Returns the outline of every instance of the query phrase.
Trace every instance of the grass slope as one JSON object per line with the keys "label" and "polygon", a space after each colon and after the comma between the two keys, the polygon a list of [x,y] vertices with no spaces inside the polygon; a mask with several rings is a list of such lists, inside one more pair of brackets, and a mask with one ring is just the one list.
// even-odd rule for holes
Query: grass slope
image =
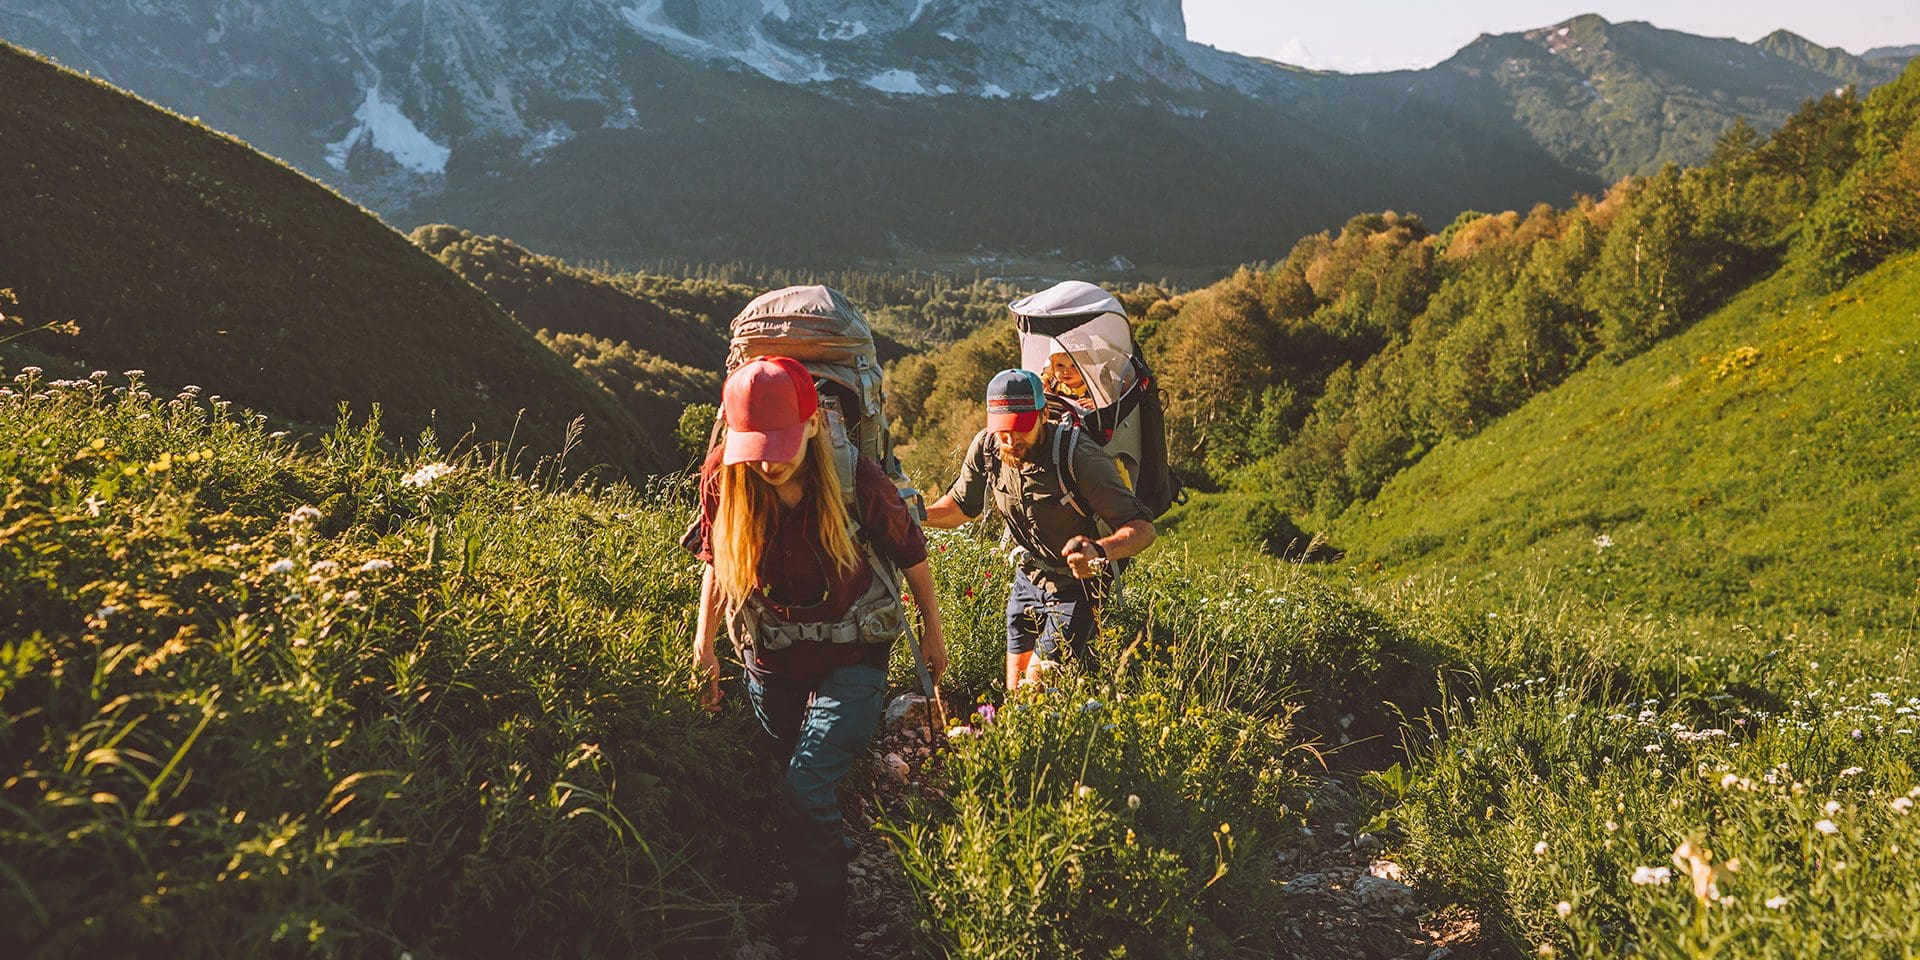
{"label": "grass slope", "polygon": [[1920,436],[1920,257],[1907,255],[1828,297],[1799,295],[1793,278],[1783,274],[1757,285],[1696,326],[1625,364],[1593,366],[1468,440],[1442,445],[1332,524],[1332,539],[1354,559],[1393,573],[1442,572],[1518,586],[1526,571],[1550,575],[1583,592],[1662,612],[1842,617],[1853,623],[1910,617],[1920,563],[1920,504],[1909,463]]}
{"label": "grass slope", "polygon": [[7,146],[0,154],[0,285],[14,288],[24,315],[39,320],[77,319],[84,329],[75,341],[40,339],[34,345],[98,367],[142,367],[156,383],[194,384],[280,417],[311,424],[332,423],[337,403],[382,404],[387,422],[403,435],[431,425],[450,438],[474,429],[483,439],[507,438],[524,408],[517,439],[542,452],[560,449],[568,421],[586,414],[585,456],[628,471],[664,468],[669,460],[641,426],[485,297],[362,209],[244,144],[0,43],[0,138]]}

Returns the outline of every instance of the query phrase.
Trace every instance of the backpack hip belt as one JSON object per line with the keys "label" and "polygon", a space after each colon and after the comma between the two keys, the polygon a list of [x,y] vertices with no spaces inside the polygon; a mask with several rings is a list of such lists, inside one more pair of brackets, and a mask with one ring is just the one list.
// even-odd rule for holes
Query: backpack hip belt
{"label": "backpack hip belt", "polygon": [[779,651],[799,642],[890,644],[906,631],[907,623],[900,593],[884,565],[869,547],[867,553],[873,573],[868,588],[839,619],[833,621],[803,622],[786,619],[760,597],[751,596],[727,616],[728,632],[739,650]]}

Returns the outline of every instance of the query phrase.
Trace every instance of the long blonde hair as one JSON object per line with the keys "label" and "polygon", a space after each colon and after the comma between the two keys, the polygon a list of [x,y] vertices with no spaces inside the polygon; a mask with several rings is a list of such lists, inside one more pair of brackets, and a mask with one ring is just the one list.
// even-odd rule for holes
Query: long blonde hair
{"label": "long blonde hair", "polygon": [[[714,582],[725,607],[737,608],[757,589],[761,563],[773,534],[779,504],[775,488],[746,463],[722,465],[716,473],[718,504],[711,531]],[[814,436],[807,441],[807,456],[796,479],[804,485],[802,508],[810,498],[817,521],[813,534],[825,557],[837,571],[851,572],[859,562],[835,464],[833,447],[824,420],[816,412]]]}

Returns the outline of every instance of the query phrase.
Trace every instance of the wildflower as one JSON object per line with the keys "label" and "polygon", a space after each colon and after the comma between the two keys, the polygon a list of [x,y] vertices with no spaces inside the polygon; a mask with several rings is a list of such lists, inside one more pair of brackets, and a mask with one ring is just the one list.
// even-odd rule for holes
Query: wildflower
{"label": "wildflower", "polygon": [[977,731],[972,727],[964,724],[960,724],[951,728],[947,731],[947,735],[950,740],[956,740],[974,736]]}
{"label": "wildflower", "polygon": [[1852,777],[1857,776],[1864,772],[1863,768],[1856,766],[1852,766],[1841,771],[1840,776],[1845,777]]}
{"label": "wildflower", "polygon": [[1560,918],[1566,918],[1572,913],[1572,906],[1570,902],[1563,900],[1556,904],[1555,911]]}
{"label": "wildflower", "polygon": [[123,608],[114,604],[105,604],[97,609],[94,614],[95,617],[104,620],[120,612]]}
{"label": "wildflower", "polygon": [[1611,819],[1604,822],[1604,829],[1609,833],[1616,832],[1619,828],[1617,823]]}
{"label": "wildflower", "polygon": [[1903,816],[1910,813],[1914,805],[1913,801],[1906,796],[1898,797],[1891,801],[1890,806],[1895,813]]}
{"label": "wildflower", "polygon": [[1218,832],[1222,834],[1230,834],[1231,831],[1230,824],[1223,822],[1220,826]]}
{"label": "wildflower", "polygon": [[340,596],[341,601],[345,604],[349,605],[358,603],[362,597],[358,590],[349,590]]}
{"label": "wildflower", "polygon": [[1136,794],[1129,794],[1126,801],[1127,805],[1130,810],[1138,810],[1141,804],[1141,798]]}
{"label": "wildflower", "polygon": [[1648,744],[1644,747],[1644,751],[1649,754],[1658,754],[1662,752],[1662,749],[1659,744]]}
{"label": "wildflower", "polygon": [[1814,828],[1823,835],[1832,835],[1838,833],[1838,827],[1831,819],[1821,819],[1814,824]]}
{"label": "wildflower", "polygon": [[1533,852],[1536,857],[1546,857],[1549,851],[1549,845],[1546,841],[1542,840],[1534,844]]}
{"label": "wildflower", "polygon": [[304,505],[295,509],[288,517],[289,526],[297,528],[303,525],[315,523],[322,519],[323,515],[318,509],[309,505]]}
{"label": "wildflower", "polygon": [[283,558],[274,562],[267,567],[267,572],[271,574],[287,574],[293,572],[295,565],[291,559]]}
{"label": "wildflower", "polygon": [[338,563],[330,560],[322,560],[312,564],[309,569],[309,573],[322,576],[330,576],[336,574],[339,569]]}
{"label": "wildflower", "polygon": [[1075,796],[1080,799],[1086,799],[1092,796],[1095,791],[1089,786],[1083,784],[1076,787]]}
{"label": "wildflower", "polygon": [[1595,537],[1592,542],[1597,551],[1603,551],[1613,546],[1615,541],[1608,535],[1603,533]]}
{"label": "wildflower", "polygon": [[394,566],[391,561],[379,558],[373,558],[364,562],[356,569],[359,574],[369,574],[387,571]]}
{"label": "wildflower", "polygon": [[1764,903],[1767,908],[1777,910],[1783,909],[1789,904],[1789,898],[1783,895],[1777,895],[1767,899]]}
{"label": "wildflower", "polygon": [[1090,699],[1081,706],[1081,712],[1094,712],[1100,710],[1103,706],[1102,702],[1096,699]]}
{"label": "wildflower", "polygon": [[424,465],[403,477],[401,481],[402,486],[424,488],[437,480],[454,473],[456,468],[445,463],[436,462]]}
{"label": "wildflower", "polygon": [[1829,816],[1835,815],[1842,809],[1842,805],[1836,800],[1828,800],[1823,807],[1823,812]]}
{"label": "wildflower", "polygon": [[1631,877],[1631,882],[1637,885],[1665,885],[1671,880],[1671,869],[1664,866],[1655,867],[1645,866],[1637,866]]}

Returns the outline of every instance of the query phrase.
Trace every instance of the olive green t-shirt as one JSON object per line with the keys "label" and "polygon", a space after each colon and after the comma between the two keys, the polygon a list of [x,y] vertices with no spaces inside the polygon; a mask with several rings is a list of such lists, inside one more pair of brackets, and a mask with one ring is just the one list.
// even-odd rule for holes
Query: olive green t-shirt
{"label": "olive green t-shirt", "polygon": [[1059,451],[1070,456],[1078,499],[1090,516],[1077,512],[1065,493],[1067,483],[1055,458],[1056,445],[1064,446],[1065,436],[1057,424],[1048,423],[1028,460],[1017,468],[1005,465],[993,451],[992,435],[984,430],[975,437],[949,494],[968,517],[979,517],[990,494],[993,506],[1006,522],[1013,541],[1027,550],[1031,561],[1047,573],[1071,575],[1059,553],[1074,536],[1098,537],[1101,520],[1111,530],[1136,520],[1150,520],[1150,513],[1121,477],[1112,459],[1096,441],[1082,431],[1070,450]]}

